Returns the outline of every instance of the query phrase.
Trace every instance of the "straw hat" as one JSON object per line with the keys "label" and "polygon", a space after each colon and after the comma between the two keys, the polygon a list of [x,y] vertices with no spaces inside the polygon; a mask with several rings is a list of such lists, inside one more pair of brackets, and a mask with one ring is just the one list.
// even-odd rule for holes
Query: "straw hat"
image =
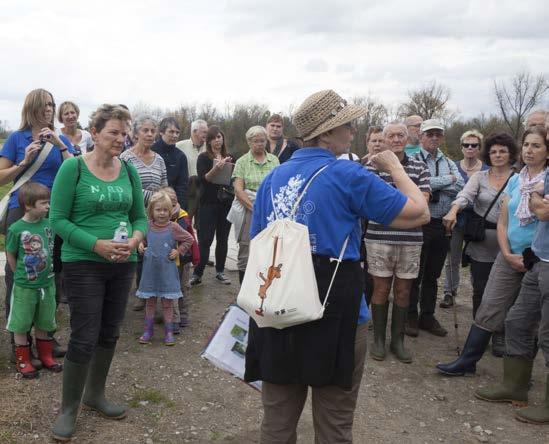
{"label": "straw hat", "polygon": [[310,140],[325,132],[350,122],[366,114],[368,109],[355,105],[348,104],[345,100],[332,90],[324,90],[315,93],[308,97],[301,105],[295,113],[293,117],[293,122],[304,141]]}

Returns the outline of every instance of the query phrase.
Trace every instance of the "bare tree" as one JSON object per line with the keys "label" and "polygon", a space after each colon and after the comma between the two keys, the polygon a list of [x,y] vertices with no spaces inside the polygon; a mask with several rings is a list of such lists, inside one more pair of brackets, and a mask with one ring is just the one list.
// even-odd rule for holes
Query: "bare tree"
{"label": "bare tree", "polygon": [[447,123],[455,118],[452,112],[447,109],[448,102],[451,96],[449,88],[434,81],[426,84],[422,87],[416,90],[412,90],[408,91],[408,101],[400,106],[398,114],[403,118],[412,115],[418,115],[425,119],[438,118],[443,120]]}
{"label": "bare tree", "polygon": [[528,72],[520,72],[513,77],[508,85],[502,82],[498,84],[494,79],[494,93],[501,116],[509,128],[513,136],[518,140],[521,134],[523,128],[522,123],[529,112],[537,105],[538,105],[549,88],[549,85],[544,75],[541,74],[535,77]]}

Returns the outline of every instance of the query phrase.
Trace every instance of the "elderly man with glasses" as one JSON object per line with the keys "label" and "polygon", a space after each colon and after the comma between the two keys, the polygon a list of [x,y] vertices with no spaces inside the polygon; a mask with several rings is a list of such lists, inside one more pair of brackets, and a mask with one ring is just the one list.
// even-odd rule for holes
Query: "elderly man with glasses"
{"label": "elderly man with glasses", "polygon": [[[434,316],[436,307],[437,289],[437,282],[441,274],[449,246],[449,238],[442,223],[442,218],[449,210],[459,190],[463,188],[463,179],[455,163],[444,155],[440,149],[444,139],[444,128],[441,122],[435,119],[428,119],[421,124],[420,131],[421,150],[414,157],[424,162],[430,171],[430,184],[432,192],[429,207],[431,218],[429,223],[423,226],[423,243],[421,254],[419,275],[414,281],[412,285],[406,330],[406,334],[413,337],[417,337],[419,328],[437,336],[446,336],[447,332],[440,324]],[[420,311],[418,317],[418,301],[420,306]]]}

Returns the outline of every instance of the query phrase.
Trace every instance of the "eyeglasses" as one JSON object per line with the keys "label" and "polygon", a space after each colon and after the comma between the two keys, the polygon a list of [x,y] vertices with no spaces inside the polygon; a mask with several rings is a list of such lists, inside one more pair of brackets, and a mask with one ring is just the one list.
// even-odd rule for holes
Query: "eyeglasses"
{"label": "eyeglasses", "polygon": [[475,149],[479,147],[479,143],[463,143],[460,145],[464,148],[475,148]]}

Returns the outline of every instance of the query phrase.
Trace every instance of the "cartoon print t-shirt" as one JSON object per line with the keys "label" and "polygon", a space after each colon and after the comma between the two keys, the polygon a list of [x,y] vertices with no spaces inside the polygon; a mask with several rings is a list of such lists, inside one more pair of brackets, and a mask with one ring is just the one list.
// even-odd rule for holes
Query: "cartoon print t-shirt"
{"label": "cartoon print t-shirt", "polygon": [[52,266],[52,257],[54,237],[48,219],[43,219],[34,223],[30,223],[20,219],[9,227],[7,235],[6,247],[6,251],[17,255],[17,266],[14,277],[15,284],[25,288],[43,288],[50,285],[54,277]]}

